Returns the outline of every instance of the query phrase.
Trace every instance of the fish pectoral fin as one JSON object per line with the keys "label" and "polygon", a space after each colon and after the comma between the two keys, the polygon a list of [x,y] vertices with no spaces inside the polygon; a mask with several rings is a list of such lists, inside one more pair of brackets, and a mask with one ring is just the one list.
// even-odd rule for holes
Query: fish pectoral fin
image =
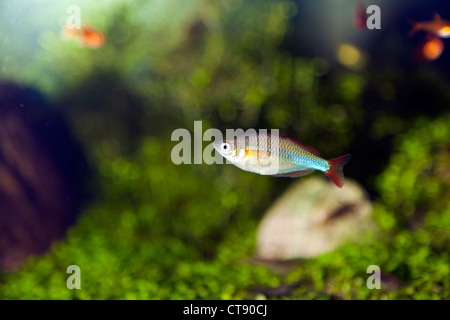
{"label": "fish pectoral fin", "polygon": [[289,177],[294,178],[304,176],[309,174],[315,171],[315,169],[306,169],[308,170],[303,170],[291,172],[278,174],[273,175],[271,176],[278,177]]}

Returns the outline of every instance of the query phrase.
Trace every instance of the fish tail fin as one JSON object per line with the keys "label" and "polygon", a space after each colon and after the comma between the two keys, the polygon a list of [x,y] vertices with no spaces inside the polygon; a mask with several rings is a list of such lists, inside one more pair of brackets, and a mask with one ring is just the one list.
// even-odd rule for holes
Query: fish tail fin
{"label": "fish tail fin", "polygon": [[439,22],[443,21],[442,20],[441,16],[437,13],[434,13],[433,17],[435,21]]}
{"label": "fish tail fin", "polygon": [[348,163],[351,158],[351,154],[346,154],[344,155],[334,159],[328,160],[328,163],[330,167],[325,173],[337,186],[341,188],[344,184],[344,180],[343,167]]}
{"label": "fish tail fin", "polygon": [[412,37],[419,29],[419,23],[416,21],[410,19],[409,22],[411,25],[412,26],[410,31],[409,33],[409,37]]}

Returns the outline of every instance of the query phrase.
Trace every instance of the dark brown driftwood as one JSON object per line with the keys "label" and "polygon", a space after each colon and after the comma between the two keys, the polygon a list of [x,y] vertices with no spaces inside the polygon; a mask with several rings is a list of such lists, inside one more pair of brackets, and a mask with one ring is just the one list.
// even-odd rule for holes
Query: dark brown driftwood
{"label": "dark brown driftwood", "polygon": [[68,226],[73,222],[83,200],[82,187],[87,171],[86,162],[79,147],[70,136],[67,126],[59,115],[48,107],[40,94],[33,90],[20,88],[16,85],[0,83],[0,269],[12,270],[17,267],[31,254],[40,254],[46,251],[54,240],[63,236]]}

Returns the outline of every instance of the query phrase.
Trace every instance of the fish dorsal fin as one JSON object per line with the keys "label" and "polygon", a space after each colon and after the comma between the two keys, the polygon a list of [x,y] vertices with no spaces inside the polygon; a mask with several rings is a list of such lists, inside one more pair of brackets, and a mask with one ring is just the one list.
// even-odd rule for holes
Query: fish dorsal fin
{"label": "fish dorsal fin", "polygon": [[304,176],[309,174],[316,170],[313,169],[309,169],[305,170],[297,171],[287,173],[277,174],[271,176],[278,177],[289,177],[294,178]]}
{"label": "fish dorsal fin", "polygon": [[434,13],[434,20],[437,21],[441,21],[442,20],[441,16],[437,13]]}
{"label": "fish dorsal fin", "polygon": [[294,139],[281,134],[278,135],[280,136],[290,140],[299,145],[310,152],[316,155],[316,156],[320,156],[320,154],[317,150],[302,143]]}

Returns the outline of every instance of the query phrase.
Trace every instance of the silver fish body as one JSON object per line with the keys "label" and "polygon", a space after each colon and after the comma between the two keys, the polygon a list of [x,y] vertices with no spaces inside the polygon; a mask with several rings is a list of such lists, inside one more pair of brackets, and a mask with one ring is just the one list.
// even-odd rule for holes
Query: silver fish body
{"label": "silver fish body", "polygon": [[234,139],[228,139],[221,141],[215,141],[213,145],[216,150],[224,157],[232,163],[243,170],[263,175],[268,175],[286,177],[298,177],[309,174],[317,170],[322,171],[334,181],[338,186],[342,186],[343,182],[343,175],[342,168],[350,159],[350,154],[331,160],[322,159],[318,151],[301,143],[291,138],[282,135],[250,133],[236,136]]}

